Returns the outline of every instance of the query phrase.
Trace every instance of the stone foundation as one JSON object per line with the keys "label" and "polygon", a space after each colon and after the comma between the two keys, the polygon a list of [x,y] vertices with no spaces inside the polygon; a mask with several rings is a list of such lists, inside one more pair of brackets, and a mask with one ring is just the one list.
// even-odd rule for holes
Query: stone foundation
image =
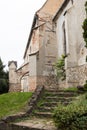
{"label": "stone foundation", "polygon": [[29,76],[29,91],[34,91],[35,90],[37,85],[36,82],[37,79],[36,76]]}
{"label": "stone foundation", "polygon": [[58,83],[54,75],[51,75],[47,76],[38,76],[37,79],[37,85],[44,85],[46,89],[47,89],[56,88],[54,87],[58,88],[58,86],[59,88]]}
{"label": "stone foundation", "polygon": [[9,92],[20,92],[21,90],[21,84],[16,83],[18,84],[14,83],[9,83]]}
{"label": "stone foundation", "polygon": [[[43,85],[47,88],[51,88],[52,85],[52,89],[54,87],[64,88],[71,87],[75,87],[79,85],[81,86],[85,84],[85,82],[87,79],[87,64],[84,65],[78,66],[70,68],[69,67],[66,71],[66,81],[64,81],[57,83],[55,79],[55,77],[45,76],[36,76],[38,77],[34,76],[30,76],[29,79],[29,86],[28,91],[33,91],[35,90],[37,85]],[[19,84],[11,84],[10,82],[9,92],[20,92],[21,90],[21,85]]]}
{"label": "stone foundation", "polygon": [[84,85],[86,80],[87,80],[87,64],[79,66],[78,66],[70,68],[69,67],[66,71],[66,82],[67,82],[69,87],[72,86]]}

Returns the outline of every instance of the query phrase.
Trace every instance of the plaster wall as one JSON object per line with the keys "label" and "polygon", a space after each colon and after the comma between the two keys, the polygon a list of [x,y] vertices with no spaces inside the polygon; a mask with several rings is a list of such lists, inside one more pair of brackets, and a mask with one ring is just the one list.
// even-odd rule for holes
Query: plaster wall
{"label": "plaster wall", "polygon": [[67,20],[68,36],[69,50],[70,56],[69,61],[72,65],[72,61],[71,60],[75,59],[73,63],[74,65],[72,66],[81,65],[85,64],[86,47],[85,49],[84,45],[83,34],[82,25],[84,20],[86,16],[85,11],[85,5],[84,7],[86,0],[80,0],[79,2],[74,0],[73,6],[69,9],[66,15],[67,15]]}
{"label": "plaster wall", "polygon": [[45,68],[45,41],[46,37],[45,32],[45,27],[46,25],[45,24],[39,27],[39,33],[40,31],[39,36],[39,52],[37,56],[37,75],[40,76],[38,75],[43,75],[43,71]]}
{"label": "plaster wall", "polygon": [[63,47],[64,41],[63,32],[62,25],[63,27],[63,22],[65,22],[66,38],[66,49],[68,56],[65,61],[66,75],[66,86],[70,87],[71,86],[83,85],[87,79],[86,69],[87,69],[86,61],[87,49],[84,47],[85,43],[83,38],[83,34],[82,25],[84,20],[86,16],[85,11],[85,4],[86,0],[80,0],[79,2],[75,0],[73,0],[73,4],[70,0],[67,6],[63,8],[62,12],[60,13],[56,22],[57,24],[56,32],[57,32],[58,56],[59,58],[63,53]]}
{"label": "plaster wall", "polygon": [[73,5],[71,1],[69,1],[68,5],[64,8],[62,12],[59,16],[57,20],[57,27],[56,31],[57,33],[58,49],[58,57],[62,57],[61,56],[64,52],[63,47],[64,49],[63,44],[64,44],[63,27],[63,23],[65,22],[66,38],[66,49],[68,56],[66,59],[66,68],[71,67],[73,67],[79,65],[85,64],[85,56],[87,51],[84,46],[85,43],[84,42],[82,34],[83,33],[82,28],[82,24],[86,16],[85,13],[85,9],[84,5],[86,0],[80,0],[80,2],[79,2],[75,0],[73,1]]}
{"label": "plaster wall", "polygon": [[[76,29],[72,30],[73,29],[73,25],[75,25],[75,15],[73,20],[70,18],[68,13],[69,13],[69,9],[70,11],[73,7],[72,2],[70,1],[67,6],[63,9],[62,13],[60,14],[57,20],[57,28],[56,30],[57,34],[58,54],[58,58],[62,56],[61,55],[65,54],[64,53],[64,43],[65,45],[64,40],[64,33],[63,26],[65,25],[64,29],[65,27],[66,46],[66,54],[68,54],[68,57],[66,59],[66,68],[77,64],[77,57],[76,50],[76,46],[75,41],[77,40],[74,40],[75,39],[76,35]],[[72,43],[72,39],[74,42],[75,43]],[[69,15],[73,15],[74,14],[72,14]],[[75,37],[73,35],[75,34]],[[73,37],[75,38],[73,39]]]}
{"label": "plaster wall", "polygon": [[21,80],[21,92],[28,92],[29,90],[29,75],[27,73]]}
{"label": "plaster wall", "polygon": [[39,49],[39,29],[37,27],[34,31],[33,29],[33,34],[32,35],[30,45],[29,47],[30,51],[29,49],[29,54],[31,54],[37,52]]}
{"label": "plaster wall", "polygon": [[14,63],[10,63],[12,64],[9,66],[9,82],[12,83],[17,83],[17,77],[16,70],[17,68]]}
{"label": "plaster wall", "polygon": [[80,0],[80,2],[75,1],[76,7],[75,14],[77,11],[77,26],[78,24],[77,29],[77,37],[78,41],[77,39],[78,45],[77,49],[78,61],[78,65],[82,65],[86,63],[86,59],[85,61],[87,53],[87,49],[83,46],[85,46],[84,38],[83,40],[83,34],[82,25],[85,18],[86,18],[85,5],[86,0]]}
{"label": "plaster wall", "polygon": [[29,71],[29,76],[36,76],[36,55],[31,55],[30,58]]}

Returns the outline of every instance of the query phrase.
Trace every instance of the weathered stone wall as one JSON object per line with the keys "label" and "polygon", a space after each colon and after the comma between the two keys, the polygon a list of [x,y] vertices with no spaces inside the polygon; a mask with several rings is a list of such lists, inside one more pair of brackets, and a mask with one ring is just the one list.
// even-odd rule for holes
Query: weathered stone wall
{"label": "weathered stone wall", "polygon": [[[47,0],[47,2],[43,5],[41,9],[36,12],[32,26],[32,27],[28,41],[27,45],[25,49],[24,60],[24,65],[17,70],[16,68],[14,71],[13,77],[15,78],[15,83],[14,80],[11,82],[10,83],[10,91],[15,91],[15,90],[19,91],[24,91],[25,86],[29,85],[28,92],[29,91],[34,91],[36,87],[38,84],[42,84],[45,82],[43,77],[46,76],[48,76],[48,73],[52,71],[52,64],[55,62],[57,54],[57,50],[56,37],[52,22],[53,15],[55,15],[55,14],[63,1],[64,0]],[[29,79],[26,77],[25,77],[27,72]],[[18,84],[23,85],[19,88]],[[10,74],[13,72],[11,71],[9,72],[11,72]],[[12,79],[11,75],[10,78],[11,79]],[[37,77],[39,76],[40,78]],[[26,82],[27,84],[24,83]],[[38,55],[37,53],[38,51]],[[40,76],[41,74],[41,78]],[[21,81],[22,79],[22,83]],[[38,80],[39,79],[41,80]],[[29,84],[28,83],[29,81]]]}
{"label": "weathered stone wall", "polygon": [[66,79],[69,87],[71,86],[84,85],[84,84],[87,79],[87,64],[79,66],[78,66],[70,68],[69,67],[66,71],[66,77],[67,75]]}
{"label": "weathered stone wall", "polygon": [[[15,92],[24,91],[22,90],[26,88],[23,88],[27,86],[25,85],[27,84],[22,85],[21,82],[21,81],[25,76],[26,78],[26,73],[28,73],[29,65],[29,63],[28,63],[24,65],[18,69],[17,68],[16,64],[15,66],[15,61],[11,61],[9,65],[9,92]],[[27,83],[28,80],[29,82],[28,78],[26,82]]]}
{"label": "weathered stone wall", "polygon": [[51,74],[47,75],[49,76],[38,76],[37,79],[37,85],[42,85],[40,86],[44,85],[45,89],[48,89],[59,88],[59,85],[55,75]]}
{"label": "weathered stone wall", "polygon": [[68,68],[66,71],[66,80],[57,82],[55,79],[55,77],[51,78],[53,77],[47,76],[49,77],[43,76],[39,76],[38,79],[38,83],[41,84],[43,83],[43,85],[44,83],[46,88],[51,88],[51,85],[53,88],[53,86],[57,88],[63,89],[64,88],[72,87],[83,86],[84,85],[86,80],[87,80],[87,64],[84,64],[84,65],[73,67]]}
{"label": "weathered stone wall", "polygon": [[36,83],[37,77],[35,76],[29,76],[29,91],[34,91],[36,88],[37,84]]}
{"label": "weathered stone wall", "polygon": [[21,84],[19,83],[9,83],[9,92],[20,92],[21,90]]}

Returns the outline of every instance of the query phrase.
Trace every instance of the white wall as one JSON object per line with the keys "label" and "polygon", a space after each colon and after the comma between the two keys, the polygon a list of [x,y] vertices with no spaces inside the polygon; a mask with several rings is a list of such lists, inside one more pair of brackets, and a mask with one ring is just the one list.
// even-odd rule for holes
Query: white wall
{"label": "white wall", "polygon": [[30,56],[29,69],[29,76],[36,76],[36,55],[31,55],[33,56]]}
{"label": "white wall", "polygon": [[30,76],[26,75],[21,79],[21,92],[28,92],[29,90],[29,77]]}
{"label": "white wall", "polygon": [[[58,19],[57,20],[57,28],[56,33],[57,31],[57,36],[58,52],[58,57],[60,57],[63,53],[63,44],[64,40],[63,35],[63,28],[62,30],[63,22],[65,21],[66,37],[67,54],[69,54],[66,61],[67,61],[66,63],[66,67],[71,67],[84,64],[85,62],[86,49],[84,47],[84,42],[82,34],[83,30],[82,29],[82,24],[85,18],[85,7],[84,5],[86,0],[79,0],[79,2],[76,0],[74,0],[74,3],[72,4],[71,0],[62,12]],[[84,51],[82,55],[81,53],[81,50]],[[64,14],[67,10],[67,12],[64,16]]]}

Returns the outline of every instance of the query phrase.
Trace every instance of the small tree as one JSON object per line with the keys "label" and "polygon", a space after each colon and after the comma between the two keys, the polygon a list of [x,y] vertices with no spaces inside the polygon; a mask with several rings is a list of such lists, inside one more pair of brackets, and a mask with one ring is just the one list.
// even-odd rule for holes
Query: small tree
{"label": "small tree", "polygon": [[67,79],[66,78],[65,67],[65,58],[68,56],[62,55],[63,56],[59,59],[57,61],[54,66],[56,70],[57,78],[63,80]]}
{"label": "small tree", "polygon": [[7,86],[9,86],[8,83],[8,71],[6,72],[4,71],[5,65],[3,65],[3,63],[0,57],[0,94],[8,92],[9,87]]}

